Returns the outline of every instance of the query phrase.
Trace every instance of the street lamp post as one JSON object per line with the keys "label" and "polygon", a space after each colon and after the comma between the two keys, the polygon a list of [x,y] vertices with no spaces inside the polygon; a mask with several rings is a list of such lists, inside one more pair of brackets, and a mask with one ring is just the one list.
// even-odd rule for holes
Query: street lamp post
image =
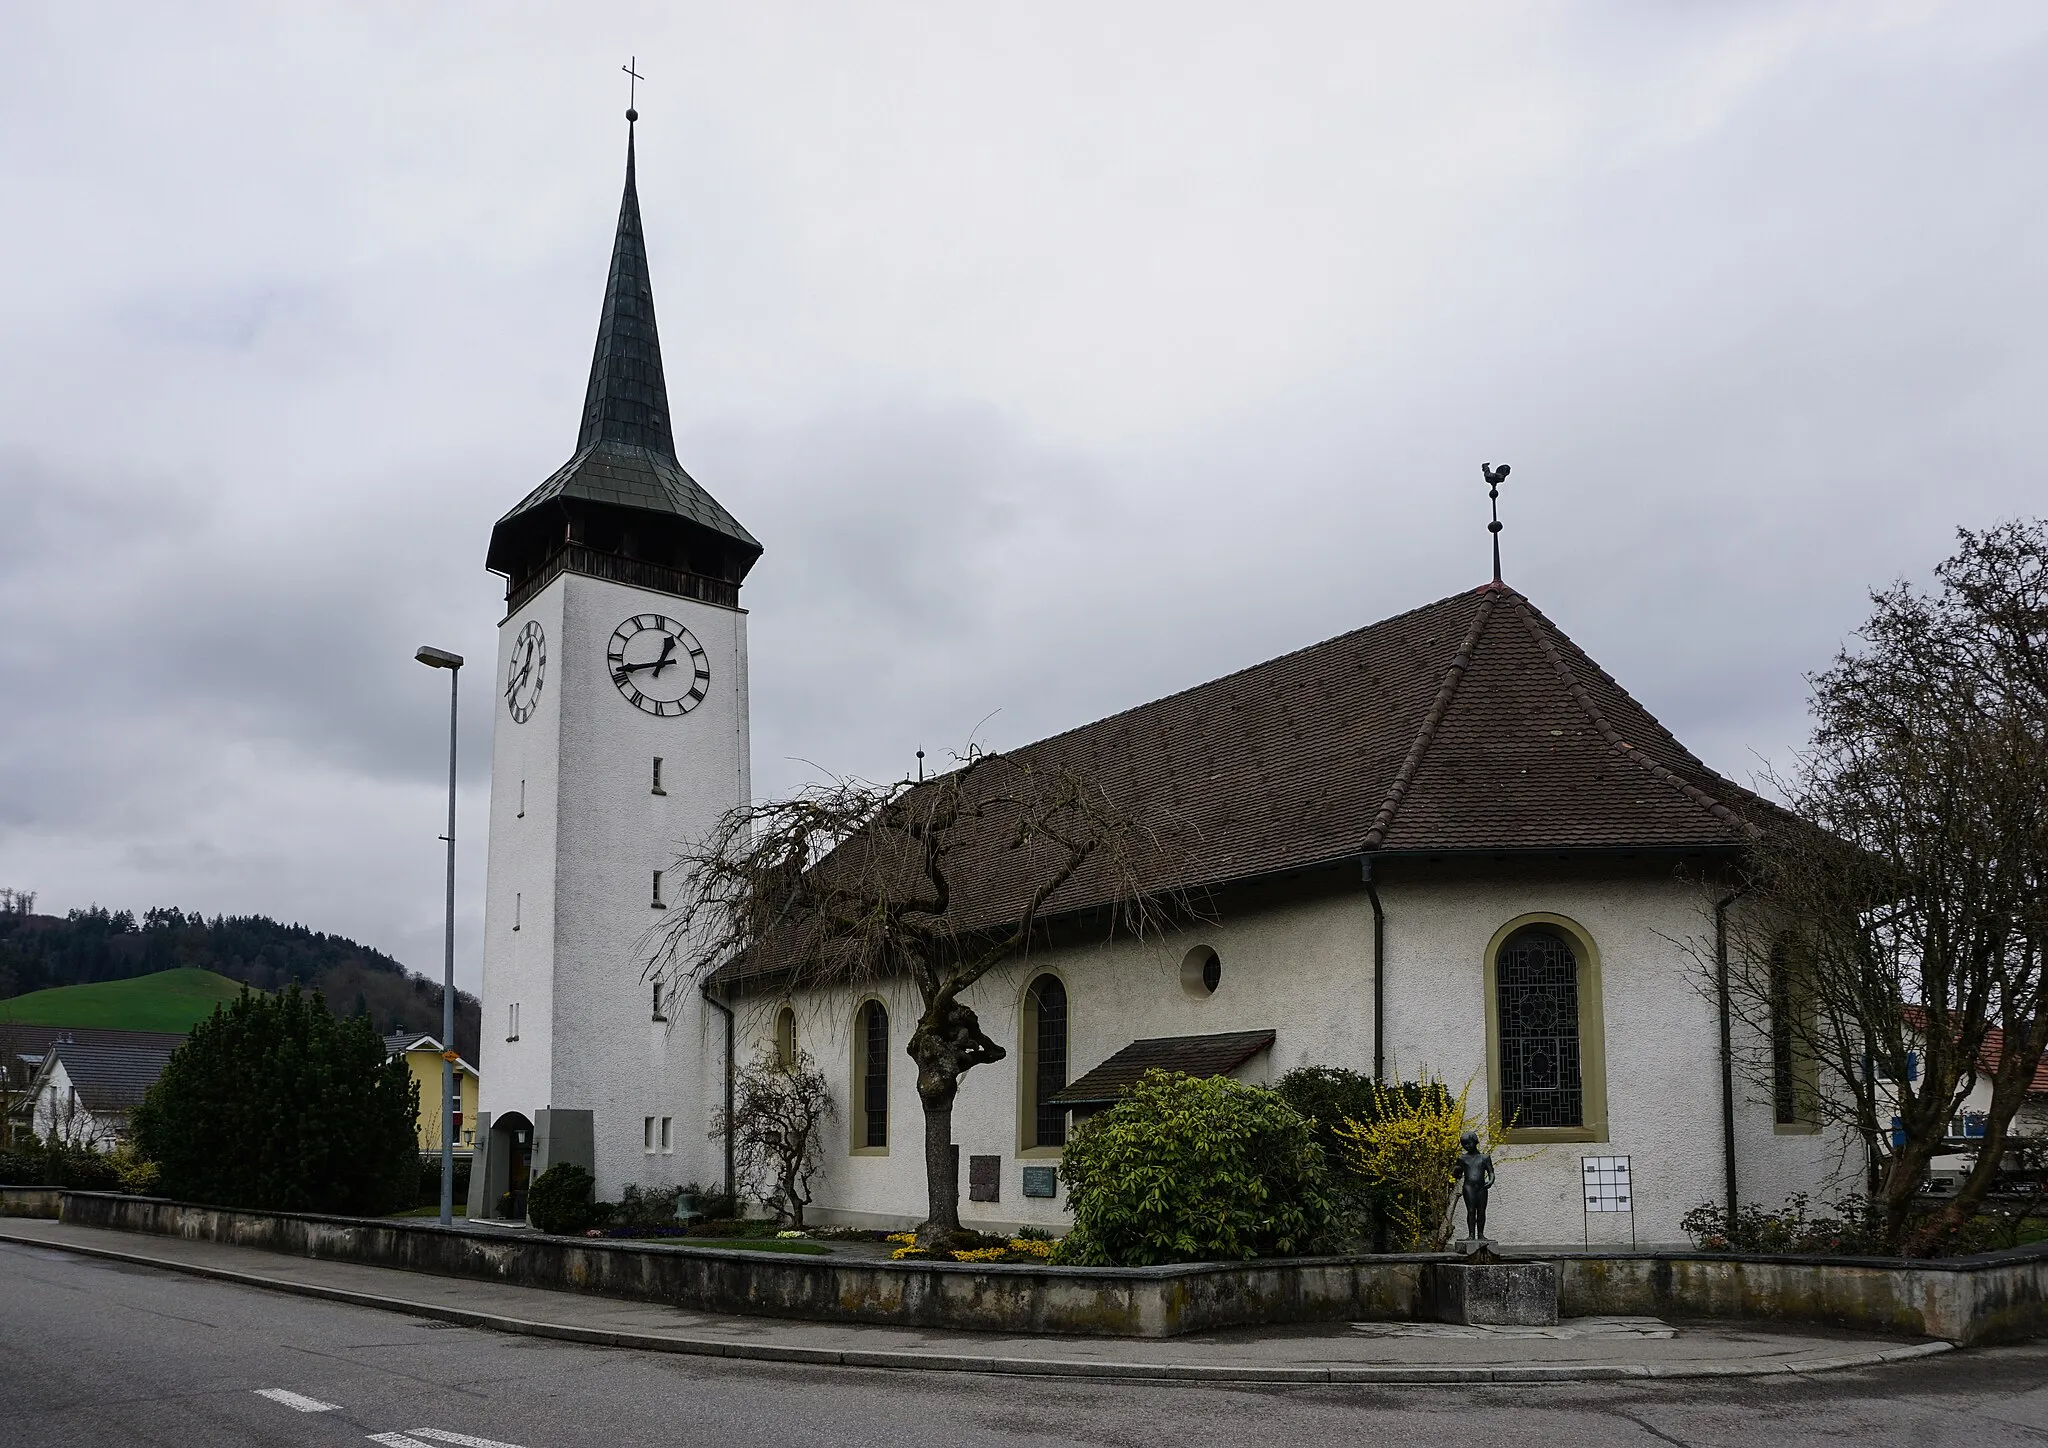
{"label": "street lamp post", "polygon": [[464,661],[460,655],[423,645],[416,652],[417,661],[430,667],[448,669],[451,677],[447,832],[444,977],[442,1049],[443,1055],[441,1118],[441,1181],[439,1221],[444,1226],[452,1226],[453,1192],[453,1145],[455,1098],[454,1060],[455,1054],[454,913],[455,909],[457,714],[459,671]]}

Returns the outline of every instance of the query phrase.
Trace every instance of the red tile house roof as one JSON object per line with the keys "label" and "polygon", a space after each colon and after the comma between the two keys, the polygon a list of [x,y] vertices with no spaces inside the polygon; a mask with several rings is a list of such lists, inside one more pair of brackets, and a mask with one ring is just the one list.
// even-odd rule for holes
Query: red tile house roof
{"label": "red tile house roof", "polygon": [[[1404,855],[1462,852],[1721,851],[1741,847],[1754,820],[1778,817],[1776,807],[1712,772],[1520,593],[1491,583],[1010,752],[1011,766],[1062,767],[1096,783],[1113,804],[1173,839],[1171,876],[1158,885],[1206,888],[1377,852]],[[1018,918],[1045,861],[1015,847],[991,824],[987,848],[956,863],[956,926],[995,926]],[[1091,908],[1110,899],[1110,880],[1085,868],[1050,901],[1048,913]],[[756,971],[740,965],[719,973],[727,981]]]}

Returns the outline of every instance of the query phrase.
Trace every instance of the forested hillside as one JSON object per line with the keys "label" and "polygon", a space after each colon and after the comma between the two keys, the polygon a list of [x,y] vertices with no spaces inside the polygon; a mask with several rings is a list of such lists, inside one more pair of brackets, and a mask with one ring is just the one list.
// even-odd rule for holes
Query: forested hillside
{"label": "forested hillside", "polygon": [[[60,917],[30,913],[20,907],[0,909],[0,1000],[50,987],[130,978],[178,968],[209,970],[270,992],[294,982],[322,992],[337,1014],[368,1013],[383,1034],[402,1029],[438,1033],[441,1025],[441,984],[412,974],[395,959],[355,941],[258,916],[206,918],[174,908],[151,908],[138,920],[132,912],[93,907]],[[473,995],[457,992],[457,1050],[476,1061],[481,1005]]]}

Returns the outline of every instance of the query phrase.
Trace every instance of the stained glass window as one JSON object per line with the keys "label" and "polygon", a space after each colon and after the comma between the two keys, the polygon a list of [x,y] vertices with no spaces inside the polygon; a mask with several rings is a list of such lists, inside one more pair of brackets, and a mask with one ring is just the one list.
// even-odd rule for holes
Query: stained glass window
{"label": "stained glass window", "polygon": [[1501,1073],[1501,1113],[1512,1128],[1576,1127],[1584,1124],[1579,1027],[1578,962],[1570,943],[1557,931],[1537,925],[1516,932],[1503,944],[1496,961],[1497,1014]]}
{"label": "stained glass window", "polygon": [[863,1008],[862,1017],[864,1057],[863,1065],[864,1146],[871,1148],[885,1147],[887,1142],[888,1042],[888,1020],[885,1007],[878,1001],[870,1001]]}
{"label": "stained glass window", "polygon": [[1068,1027],[1067,995],[1060,979],[1046,974],[1033,983],[1030,993],[1035,1012],[1036,1054],[1034,1087],[1035,1121],[1035,1146],[1064,1146],[1066,1135],[1066,1108],[1047,1104],[1047,1099],[1060,1091],[1067,1083]]}

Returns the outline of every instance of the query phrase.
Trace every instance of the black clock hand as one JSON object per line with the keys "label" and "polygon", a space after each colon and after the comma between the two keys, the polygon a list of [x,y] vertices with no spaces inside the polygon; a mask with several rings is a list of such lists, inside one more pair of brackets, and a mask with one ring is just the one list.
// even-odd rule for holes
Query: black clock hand
{"label": "black clock hand", "polygon": [[653,677],[658,679],[662,670],[670,662],[677,645],[677,638],[665,635],[663,648],[659,657],[653,664]]}

